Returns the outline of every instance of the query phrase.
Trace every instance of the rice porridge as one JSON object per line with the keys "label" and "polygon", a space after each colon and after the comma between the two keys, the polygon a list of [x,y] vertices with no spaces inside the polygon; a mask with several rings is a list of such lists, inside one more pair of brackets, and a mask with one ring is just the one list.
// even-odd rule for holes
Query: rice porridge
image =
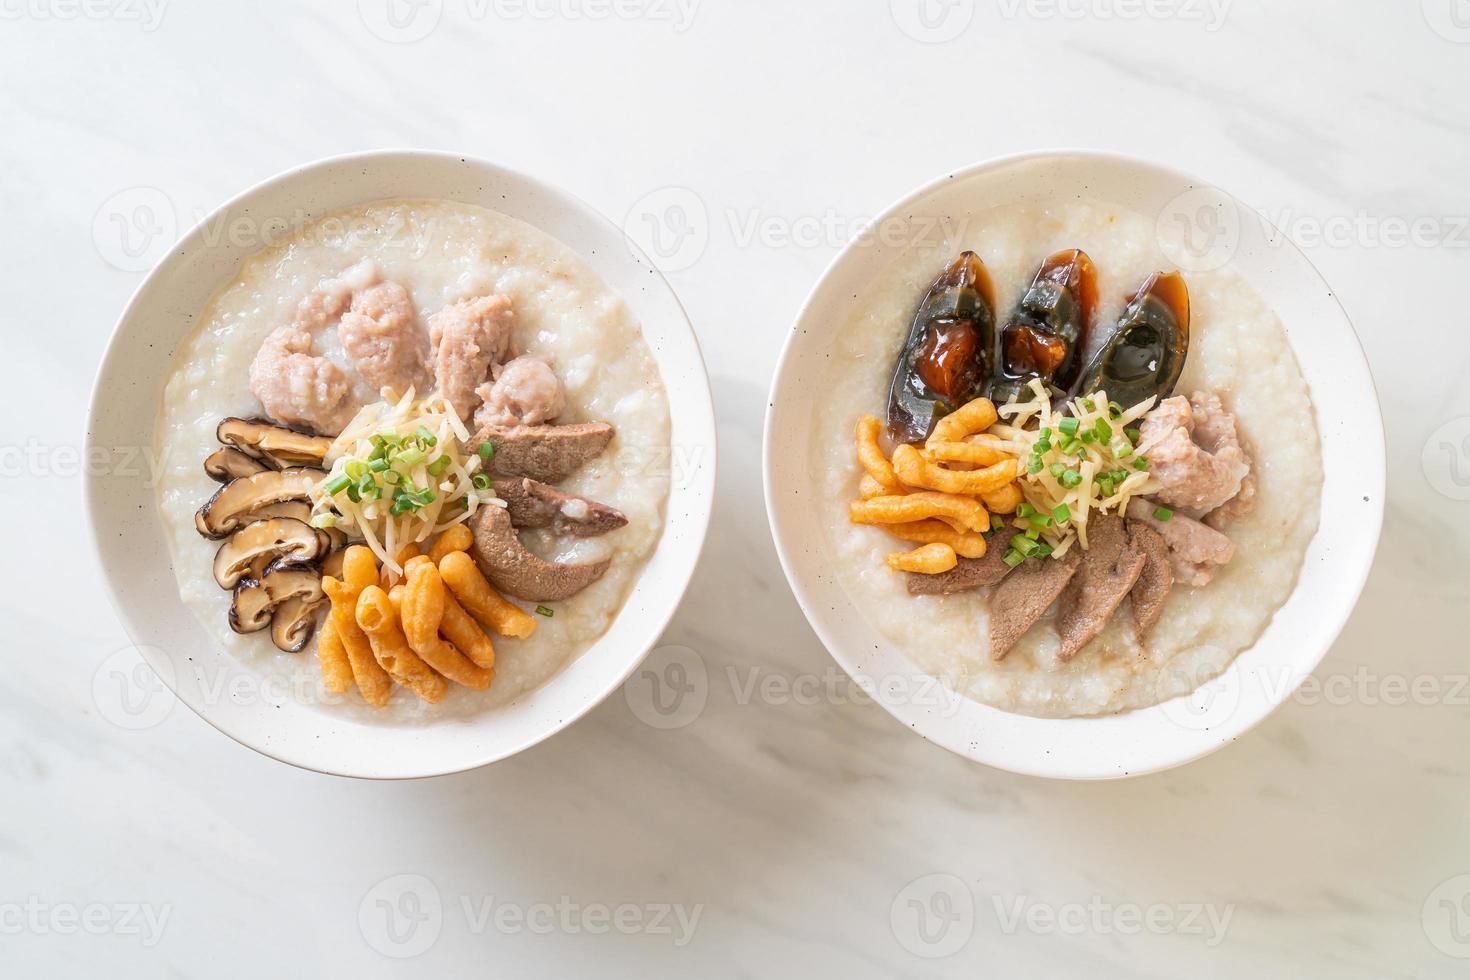
{"label": "rice porridge", "polygon": [[[1094,716],[1152,705],[1189,691],[1222,672],[1238,653],[1251,646],[1292,591],[1317,522],[1323,474],[1313,404],[1279,318],[1229,265],[1213,272],[1186,272],[1188,353],[1176,383],[1157,397],[1207,392],[1231,415],[1248,459],[1255,500],[1226,523],[1194,515],[1227,535],[1234,557],[1211,569],[1208,585],[1177,576],[1159,615],[1142,640],[1123,606],[1068,660],[1060,652],[1061,609],[1051,607],[997,660],[990,655],[996,605],[989,587],[931,595],[885,563],[884,554],[916,547],[895,541],[886,527],[856,522],[880,492],[854,458],[853,423],[865,416],[883,417],[898,354],[936,273],[961,250],[976,252],[994,285],[994,319],[1004,325],[1028,290],[1040,259],[1062,249],[1081,249],[1097,264],[1093,343],[1076,355],[1088,362],[1107,338],[1096,336],[1128,314],[1124,306],[1150,275],[1173,267],[1158,248],[1153,219],[1115,209],[1071,201],[1054,209],[1016,204],[981,213],[965,225],[958,241],[906,251],[857,301],[854,314],[832,337],[827,409],[814,418],[812,433],[813,486],[837,578],[864,616],[919,667],[988,706],[1040,717]],[[1052,455],[1031,457],[1031,473],[1071,478],[1048,439],[1075,446],[1071,436],[1060,432],[1039,442]],[[1169,509],[1150,501],[1134,503],[1128,513],[1169,532],[1183,527],[1185,509],[1171,530]],[[1135,471],[1155,489],[1165,444],[1160,438],[1151,476],[1146,458]],[[998,443],[1013,438],[999,397]],[[910,542],[953,538],[938,524],[938,539],[908,536]],[[1021,455],[1015,463],[1024,482],[1029,459]],[[1146,433],[1129,437],[1145,456]],[[1015,538],[1026,550],[1048,542]],[[1048,512],[1021,507],[1049,524]],[[1098,440],[1105,443],[1113,427],[1103,424]]]}
{"label": "rice porridge", "polygon": [[[250,257],[199,316],[197,327],[177,351],[156,427],[156,450],[164,464],[158,495],[182,599],[231,655],[320,709],[393,722],[460,717],[511,702],[547,681],[603,634],[629,595],[662,532],[668,487],[669,410],[656,363],[631,312],[582,257],[526,223],[487,209],[437,199],[377,202],[315,220],[282,242]],[[537,483],[561,509],[518,531],[527,553],[512,556],[523,565],[604,569],[577,582],[577,592],[559,601],[521,603],[536,629],[529,637],[495,636],[493,682],[484,692],[453,684],[436,705],[397,688],[385,710],[372,710],[356,692],[329,694],[317,664],[316,640],[299,653],[283,653],[262,633],[240,634],[227,625],[233,595],[218,584],[210,566],[222,542],[200,538],[195,514],[222,486],[204,474],[200,461],[222,451],[217,428],[225,417],[262,417],[259,377],[252,388],[252,367],[273,332],[303,316],[304,302],[353,269],[370,271],[352,286],[352,313],[329,307],[344,323],[362,307],[366,341],[377,356],[392,352],[384,336],[386,313],[358,300],[370,283],[391,285],[379,298],[410,304],[414,371],[442,381],[453,325],[434,320],[435,313],[494,297],[508,331],[507,346],[484,377],[472,404],[509,412],[503,423],[529,433],[553,422],[568,434],[604,424],[613,431],[550,490]],[[427,431],[381,440],[364,431],[362,444],[378,450],[346,465],[354,502],[361,490],[401,492],[373,479],[393,459],[430,474],[396,513],[410,515],[435,498],[434,481],[455,482],[490,514],[489,473],[511,454],[466,441],[459,455],[448,459],[449,432],[484,423],[448,420],[447,401],[434,403],[446,424],[437,441]],[[339,376],[351,387],[343,416],[399,391],[376,387],[333,329],[321,329],[309,354],[283,349],[280,363],[311,375],[313,388],[294,374],[282,397],[320,400]],[[342,540],[329,479],[316,492],[311,526]],[[612,530],[584,528],[589,513],[621,515]],[[518,362],[530,369],[511,387]],[[346,495],[338,494],[335,505],[347,511]],[[290,426],[276,407],[271,419]],[[377,513],[370,501],[356,513]],[[469,357],[484,353],[468,342]]]}

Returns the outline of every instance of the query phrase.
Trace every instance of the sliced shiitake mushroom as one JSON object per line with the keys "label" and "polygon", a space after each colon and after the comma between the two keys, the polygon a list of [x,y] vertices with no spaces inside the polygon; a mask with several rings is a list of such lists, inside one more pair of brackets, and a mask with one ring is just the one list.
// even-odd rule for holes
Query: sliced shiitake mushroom
{"label": "sliced shiitake mushroom", "polygon": [[216,451],[206,458],[203,465],[207,475],[218,482],[225,483],[238,478],[253,475],[271,468],[263,462],[234,447],[226,446]]}
{"label": "sliced shiitake mushroom", "polygon": [[[228,617],[231,628],[238,633],[252,633],[272,625],[273,641],[286,652],[298,652],[310,635],[310,615],[326,599],[321,584],[321,574],[316,566],[276,558],[258,579],[244,578],[236,585]],[[281,643],[294,643],[299,639],[301,644],[290,650]],[[277,631],[281,634],[282,640],[276,640]],[[305,626],[299,621],[307,619]]]}
{"label": "sliced shiitake mushroom", "polygon": [[245,419],[230,417],[222,420],[217,429],[217,438],[222,445],[235,448],[253,457],[266,460],[280,469],[305,464],[320,465],[333,440],[328,437],[302,432],[274,424],[263,419]]}
{"label": "sliced shiitake mushroom", "polygon": [[316,626],[315,612],[327,601],[324,595],[314,600],[308,597],[299,595],[288,598],[276,607],[271,620],[271,638],[275,646],[283,652],[299,653],[311,638]]}
{"label": "sliced shiitake mushroom", "polygon": [[293,518],[270,518],[254,522],[235,532],[218,550],[213,567],[215,580],[223,589],[232,589],[246,577],[254,563],[263,555],[271,554],[297,564],[316,561],[325,554],[324,542],[313,527]]}
{"label": "sliced shiitake mushroom", "polygon": [[325,471],[311,467],[292,467],[278,471],[271,470],[233,480],[219,489],[202,507],[196,520],[196,527],[208,537],[217,538],[231,534],[247,522],[253,513],[273,504],[291,500],[308,501],[311,492],[325,476]]}

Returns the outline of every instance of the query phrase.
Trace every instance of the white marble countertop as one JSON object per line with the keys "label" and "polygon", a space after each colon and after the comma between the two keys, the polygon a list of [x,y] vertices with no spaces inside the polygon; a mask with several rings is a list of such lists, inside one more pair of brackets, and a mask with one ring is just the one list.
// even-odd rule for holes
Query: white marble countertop
{"label": "white marble countertop", "polygon": [[[1470,588],[1469,192],[1470,14],[1461,0],[872,0],[799,4],[765,0],[371,0],[309,6],[144,0],[0,0],[0,254],[7,378],[0,415],[0,495],[9,561],[0,609],[0,975],[23,976],[501,975],[534,976],[1453,976],[1470,970],[1470,675],[1463,624]],[[79,447],[92,376],[118,311],[168,237],[247,185],[294,164],[354,149],[405,145],[464,150],[558,182],[617,220],[662,223],[673,282],[693,318],[714,379],[723,462],[714,529],[688,601],[663,642],[692,649],[711,677],[706,708],[681,729],[657,731],[616,695],[567,732],[508,762],[459,776],[392,785],[299,772],[239,747],[178,705],[139,730],[119,727],[101,667],[134,664],[80,523]],[[792,601],[770,545],[759,482],[761,418],[779,344],[812,281],[861,221],[931,176],[994,155],[1059,144],[1114,149],[1161,159],[1219,182],[1287,228],[1334,286],[1361,334],[1379,384],[1389,433],[1390,497],[1380,557],[1361,604],[1310,688],[1233,747],[1173,773],[1109,784],[1050,783],[981,768],[914,737],[877,708],[819,694],[836,669]]]}

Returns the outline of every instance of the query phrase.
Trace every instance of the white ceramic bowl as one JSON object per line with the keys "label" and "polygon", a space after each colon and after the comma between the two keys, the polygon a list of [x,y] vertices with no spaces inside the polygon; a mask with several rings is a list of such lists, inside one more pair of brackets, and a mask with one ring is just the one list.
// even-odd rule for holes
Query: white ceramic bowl
{"label": "white ceramic bowl", "polygon": [[1149,708],[1099,718],[1040,719],[998,710],[944,690],[912,682],[917,670],[889,640],[871,626],[825,566],[830,561],[812,487],[809,419],[822,409],[826,356],[836,326],[849,321],[856,295],[896,258],[902,246],[878,236],[852,244],[839,255],[818,282],[793,326],[774,379],[765,431],[765,489],[775,542],[787,577],[806,616],[834,658],[898,719],[914,731],[961,755],[1009,771],[1060,778],[1113,778],[1162,770],[1200,757],[1238,737],[1286,699],[1314,669],[1343,626],[1366,580],[1381,526],[1385,476],[1382,424],[1371,376],[1351,325],[1328,287],[1301,252],[1253,212],[1205,182],[1152,163],[1095,151],[1047,151],[999,159],[942,177],[898,202],[874,223],[931,227],[930,218],[961,228],[970,214],[1013,202],[1048,203],[1076,196],[1155,216],[1163,250],[1183,268],[1212,268],[1230,262],[1280,315],[1311,392],[1322,440],[1324,481],[1319,530],[1308,549],[1297,587],[1262,635],[1222,676],[1191,695]]}
{"label": "white ceramic bowl", "polygon": [[288,692],[264,690],[248,668],[227,655],[179,599],[153,488],[145,473],[95,473],[87,480],[87,511],[117,612],[149,664],[180,699],[226,735],[275,759],[322,772],[377,778],[408,778],[454,772],[491,763],[534,745],[582,716],[626,680],[659,637],[681,600],[703,544],[712,507],[715,472],[715,427],[707,377],[693,331],[675,295],[651,262],[612,224],[573,195],[484,161],[438,152],[386,150],[328,159],[275,176],[229,202],[186,235],[140,285],[116,327],[95,382],[87,433],[88,452],[150,448],[172,354],[216,289],[232,275],[255,246],[212,233],[238,219],[258,222],[266,215],[315,216],[377,199],[401,197],[439,198],[488,207],[530,223],[583,255],[632,309],[661,370],[672,418],[672,442],[681,460],[671,487],[664,532],[627,602],[605,634],[581,656],[537,690],[512,704],[463,720],[398,727],[354,722]]}

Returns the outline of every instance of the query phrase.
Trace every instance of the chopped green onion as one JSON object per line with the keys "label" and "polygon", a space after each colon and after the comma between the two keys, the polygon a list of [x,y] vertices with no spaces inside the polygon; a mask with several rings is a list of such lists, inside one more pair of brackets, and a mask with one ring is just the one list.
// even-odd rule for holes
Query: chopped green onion
{"label": "chopped green onion", "polygon": [[329,528],[334,527],[337,523],[337,515],[332,513],[324,513],[311,516],[310,525],[316,528]]}
{"label": "chopped green onion", "polygon": [[362,479],[368,472],[368,468],[366,464],[357,460],[353,460],[345,464],[344,471],[352,480],[357,481]]}
{"label": "chopped green onion", "polygon": [[352,483],[352,479],[348,476],[344,475],[340,475],[330,480],[325,484],[324,489],[328,495],[334,496],[343,490],[348,488]]}
{"label": "chopped green onion", "polygon": [[1113,401],[1109,401],[1109,408],[1110,412],[1114,418],[1120,417],[1123,413],[1124,410],[1120,403]]}
{"label": "chopped green onion", "polygon": [[1063,503],[1053,508],[1052,515],[1056,522],[1059,524],[1065,523],[1071,519],[1071,514],[1070,509],[1067,504]]}
{"label": "chopped green onion", "polygon": [[1005,554],[1002,560],[1008,566],[1012,568],[1016,567],[1025,561],[1025,556],[1013,548]]}
{"label": "chopped green onion", "polygon": [[1035,552],[1035,557],[1040,558],[1050,556],[1054,550],[1048,543],[1041,542]]}
{"label": "chopped green onion", "polygon": [[1039,540],[1040,530],[1033,527],[1025,531],[1025,538],[1034,543]]}
{"label": "chopped green onion", "polygon": [[554,610],[544,605],[538,605],[535,609],[536,614],[549,618],[554,617]]}
{"label": "chopped green onion", "polygon": [[1090,444],[1097,440],[1097,433],[1093,430],[1088,430],[1081,433],[1078,438],[1079,441],[1084,444]]}
{"label": "chopped green onion", "polygon": [[1029,557],[1035,550],[1038,546],[1035,540],[1030,538],[1029,533],[1026,535],[1019,535],[1012,538],[1012,548],[1024,556]]}
{"label": "chopped green onion", "polygon": [[1058,423],[1058,427],[1061,432],[1067,436],[1074,436],[1077,432],[1079,428],[1079,423],[1077,419],[1072,417],[1067,417],[1061,419]]}
{"label": "chopped green onion", "polygon": [[1172,517],[1174,512],[1170,509],[1164,506],[1160,506],[1155,509],[1153,516],[1156,520],[1163,522],[1169,521]]}
{"label": "chopped green onion", "polygon": [[1135,468],[1140,471],[1148,469],[1148,459],[1145,457],[1139,457],[1135,462]]}
{"label": "chopped green onion", "polygon": [[1141,433],[1139,429],[1135,427],[1131,427],[1124,430],[1125,434],[1130,441],[1136,445],[1141,437]]}
{"label": "chopped green onion", "polygon": [[491,481],[488,475],[481,473],[476,473],[472,478],[472,484],[476,489],[485,490],[491,488]]}
{"label": "chopped green onion", "polygon": [[1006,525],[1006,521],[1004,517],[998,514],[991,514],[991,529],[993,533],[1004,529]]}
{"label": "chopped green onion", "polygon": [[1033,453],[1028,460],[1028,472],[1033,474],[1041,472],[1046,467],[1041,455]]}
{"label": "chopped green onion", "polygon": [[368,464],[368,471],[380,473],[389,469],[390,465],[387,459],[379,457],[371,460]]}
{"label": "chopped green onion", "polygon": [[1031,503],[1022,501],[1018,506],[1015,513],[1018,518],[1027,518],[1036,514],[1037,510]]}
{"label": "chopped green onion", "polygon": [[1055,478],[1060,479],[1066,470],[1065,464],[1059,463],[1052,463],[1049,469],[1051,474]]}
{"label": "chopped green onion", "polygon": [[489,441],[480,442],[478,449],[478,454],[482,460],[489,461],[495,454],[495,446]]}
{"label": "chopped green onion", "polygon": [[405,467],[411,468],[417,466],[425,460],[426,454],[423,449],[413,448],[401,450],[395,457],[395,463]]}
{"label": "chopped green onion", "polygon": [[1036,529],[1045,528],[1051,525],[1052,519],[1050,515],[1037,513],[1028,518],[1031,528]]}
{"label": "chopped green onion", "polygon": [[1113,429],[1106,419],[1098,418],[1094,426],[1094,431],[1098,440],[1103,443],[1107,443],[1111,441],[1113,434]]}
{"label": "chopped green onion", "polygon": [[1082,481],[1081,474],[1075,470],[1067,470],[1060,479],[1061,484],[1068,489],[1076,488]]}
{"label": "chopped green onion", "polygon": [[1095,402],[1089,398],[1082,398],[1079,402],[1080,406],[1086,411],[1091,412],[1096,410]]}
{"label": "chopped green onion", "polygon": [[423,446],[431,448],[437,444],[437,437],[424,426],[421,425],[416,428],[415,436]]}
{"label": "chopped green onion", "polygon": [[427,469],[428,473],[433,477],[437,477],[443,474],[449,467],[452,463],[452,459],[447,455],[442,455],[430,463]]}
{"label": "chopped green onion", "polygon": [[1052,432],[1051,427],[1041,427],[1038,432],[1038,441],[1040,442],[1044,441],[1049,442]]}
{"label": "chopped green onion", "polygon": [[389,469],[382,474],[383,482],[389,485],[397,485],[404,481],[404,475],[397,470]]}
{"label": "chopped green onion", "polygon": [[417,511],[420,507],[411,499],[405,495],[399,497],[394,500],[390,507],[390,514],[396,517],[412,511]]}
{"label": "chopped green onion", "polygon": [[361,494],[357,484],[350,484],[345,490],[350,501],[354,503],[361,503]]}

